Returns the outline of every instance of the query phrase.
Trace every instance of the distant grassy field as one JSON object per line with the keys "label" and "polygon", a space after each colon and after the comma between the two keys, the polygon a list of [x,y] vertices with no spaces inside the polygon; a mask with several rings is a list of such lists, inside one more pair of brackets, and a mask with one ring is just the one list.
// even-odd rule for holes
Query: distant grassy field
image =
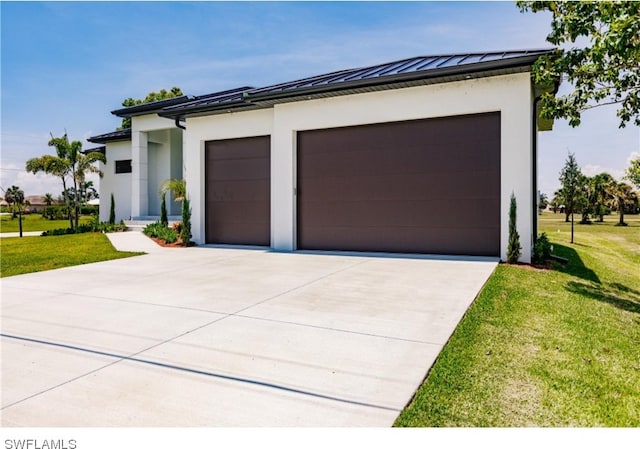
{"label": "distant grassy field", "polygon": [[[40,231],[63,228],[68,228],[69,224],[68,220],[50,220],[42,218],[41,214],[31,214],[23,216],[23,232]],[[2,215],[0,218],[0,233],[15,232],[19,232],[19,222],[18,218],[12,219],[10,215]],[[80,223],[87,223],[91,221],[91,217],[87,216],[80,216]]]}
{"label": "distant grassy field", "polygon": [[0,238],[0,277],[54,269],[58,268],[140,255],[144,253],[120,252],[113,247],[107,236],[101,233],[86,233],[58,236],[42,237]]}
{"label": "distant grassy field", "polygon": [[524,266],[500,265],[465,316],[413,400],[396,421],[396,426],[498,427],[521,426],[577,426],[640,427],[640,216],[627,216],[628,227],[615,227],[618,216],[607,216],[604,223],[575,226],[575,244],[569,244],[570,226],[560,214],[545,213],[540,219],[540,231],[548,233],[556,254],[570,259],[567,266],[557,265],[545,270]]}

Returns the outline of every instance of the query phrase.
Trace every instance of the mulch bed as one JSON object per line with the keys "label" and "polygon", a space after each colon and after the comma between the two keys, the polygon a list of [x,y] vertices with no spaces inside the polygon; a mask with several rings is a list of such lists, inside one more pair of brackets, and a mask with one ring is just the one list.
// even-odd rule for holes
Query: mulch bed
{"label": "mulch bed", "polygon": [[[165,241],[161,239],[152,237],[151,239],[157,244],[160,246],[164,247],[175,248],[182,248],[186,247],[183,244],[181,239],[179,237],[176,242],[172,243],[168,243]],[[196,242],[189,242],[188,247],[196,246]]]}

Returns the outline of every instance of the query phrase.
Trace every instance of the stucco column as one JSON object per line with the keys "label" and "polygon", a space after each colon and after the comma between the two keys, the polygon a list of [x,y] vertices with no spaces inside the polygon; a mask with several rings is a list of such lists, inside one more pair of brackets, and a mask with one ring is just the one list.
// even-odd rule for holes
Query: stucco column
{"label": "stucco column", "polygon": [[148,137],[146,132],[136,131],[132,131],[132,187],[131,210],[132,218],[148,215]]}
{"label": "stucco column", "polygon": [[271,244],[273,249],[281,251],[291,251],[296,249],[295,221],[296,213],[295,207],[296,201],[295,191],[296,185],[295,157],[296,149],[296,132],[288,125],[286,117],[279,115],[280,109],[276,106],[274,110],[274,123],[271,141]]}

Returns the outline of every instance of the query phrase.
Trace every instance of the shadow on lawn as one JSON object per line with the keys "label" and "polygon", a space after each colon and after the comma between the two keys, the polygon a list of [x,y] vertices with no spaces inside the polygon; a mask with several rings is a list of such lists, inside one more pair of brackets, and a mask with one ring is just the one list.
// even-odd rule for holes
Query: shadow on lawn
{"label": "shadow on lawn", "polygon": [[573,248],[555,243],[553,243],[554,253],[556,255],[568,259],[568,264],[564,265],[558,265],[555,269],[562,272],[578,277],[582,279],[600,284],[601,282],[599,278],[595,272],[584,265],[584,264],[578,253]]}
{"label": "shadow on lawn", "polygon": [[569,281],[565,287],[568,291],[600,301],[610,304],[620,309],[634,313],[640,314],[640,291],[632,289],[622,284],[617,283],[605,284],[595,284],[583,282]]}

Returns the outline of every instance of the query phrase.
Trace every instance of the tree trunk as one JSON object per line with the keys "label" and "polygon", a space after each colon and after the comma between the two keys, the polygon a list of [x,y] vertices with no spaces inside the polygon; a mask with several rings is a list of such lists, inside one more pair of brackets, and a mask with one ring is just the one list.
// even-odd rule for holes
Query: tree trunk
{"label": "tree trunk", "polygon": [[572,212],[571,217],[571,239],[570,243],[574,244],[574,217]]}
{"label": "tree trunk", "polygon": [[619,224],[620,226],[624,226],[624,212],[622,208],[620,208],[619,211]]}
{"label": "tree trunk", "polygon": [[77,183],[75,170],[73,171],[74,197],[74,211],[75,225],[76,233],[79,225],[79,195]]}
{"label": "tree trunk", "polygon": [[23,236],[22,216],[22,214],[20,211],[18,215],[19,219],[19,237],[22,238]]}
{"label": "tree trunk", "polygon": [[72,230],[73,228],[73,222],[72,218],[70,205],[67,188],[66,187],[66,181],[64,177],[62,177],[63,187],[63,193],[65,201],[66,208],[67,210],[67,214],[69,221],[69,226]]}

